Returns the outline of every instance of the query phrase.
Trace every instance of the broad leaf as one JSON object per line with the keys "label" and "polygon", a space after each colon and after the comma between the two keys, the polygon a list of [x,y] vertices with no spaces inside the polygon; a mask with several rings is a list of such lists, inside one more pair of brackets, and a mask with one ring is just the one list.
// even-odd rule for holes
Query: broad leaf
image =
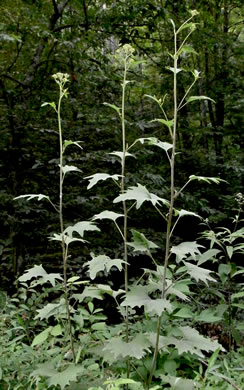
{"label": "broad leaf", "polygon": [[51,335],[56,337],[57,336],[61,335],[62,333],[62,328],[60,324],[55,325],[57,326],[52,327],[51,334]]}
{"label": "broad leaf", "polygon": [[[122,160],[123,158],[123,154],[124,156],[123,152],[117,151],[112,152],[109,153],[110,155],[114,155],[118,157]],[[134,157],[134,158],[136,157],[132,154],[128,152],[126,152],[125,155],[125,157]],[[119,176],[121,176],[120,174]]]}
{"label": "broad leaf", "polygon": [[94,280],[98,272],[105,271],[110,272],[111,268],[116,267],[120,272],[123,268],[123,264],[126,262],[120,259],[112,259],[109,257],[105,255],[93,256],[92,254],[92,260],[89,261],[85,263],[85,266],[88,266],[88,270],[90,278]]}
{"label": "broad leaf", "polygon": [[87,221],[81,221],[72,226],[67,227],[64,231],[64,234],[70,236],[68,237],[73,237],[73,233],[75,232],[81,236],[83,238],[85,232],[88,231],[100,231],[100,229],[93,223],[95,222]]}
{"label": "broad leaf", "polygon": [[198,257],[198,261],[197,265],[199,266],[205,262],[209,260],[213,260],[217,254],[221,252],[220,250],[214,249],[209,249]]}
{"label": "broad leaf", "polygon": [[61,235],[63,234],[58,234],[54,233],[53,236],[49,237],[49,240],[54,241],[58,241],[62,242],[62,241],[64,237],[64,243],[68,246],[70,243],[78,241],[84,243],[89,242],[83,239],[77,238],[76,237],[74,238],[71,236],[66,235],[68,234]]}
{"label": "broad leaf", "polygon": [[150,289],[150,285],[149,287],[145,286],[135,286],[130,289],[130,290],[126,295],[126,296],[125,300],[121,303],[121,306],[138,307],[144,306],[145,312],[155,314],[159,316],[161,315],[164,310],[166,310],[169,312],[173,311],[172,310],[172,306],[170,302],[166,299],[151,299],[147,293]]}
{"label": "broad leaf", "polygon": [[127,343],[123,341],[121,337],[114,337],[110,339],[109,340],[106,344],[103,350],[108,352],[113,355],[113,361],[115,361],[119,359],[119,358],[123,359],[127,357],[132,357],[137,359],[141,359],[145,356],[146,352],[149,352],[150,343],[145,335],[138,333],[133,340]]}
{"label": "broad leaf", "polygon": [[[173,145],[167,142],[163,142],[159,140],[155,137],[149,137],[145,138],[138,138],[140,139],[136,140],[142,144],[147,143],[149,145],[157,146],[162,149],[166,151],[166,152],[172,148],[173,146]],[[169,121],[168,122],[172,122],[170,121]],[[168,121],[164,121],[166,122]]]}
{"label": "broad leaf", "polygon": [[171,253],[175,254],[176,256],[176,261],[179,262],[187,257],[188,253],[189,254],[195,259],[197,254],[201,254],[201,251],[200,253],[199,248],[204,248],[203,246],[196,243],[196,241],[192,241],[194,242],[184,242],[171,248]]}
{"label": "broad leaf", "polygon": [[40,377],[49,378],[47,379],[48,385],[48,387],[56,386],[60,386],[61,390],[64,390],[67,385],[71,382],[73,382],[77,381],[77,377],[82,375],[84,370],[84,367],[80,365],[76,365],[72,363],[66,368],[62,371],[57,371],[55,368],[53,363],[49,362],[47,363],[42,364],[44,365],[40,365],[38,369],[34,371],[31,375],[35,377],[40,376]]}
{"label": "broad leaf", "polygon": [[161,203],[169,207],[169,203],[166,199],[161,198],[154,194],[149,192],[145,187],[138,183],[137,186],[129,187],[127,191],[116,198],[115,198],[113,202],[116,203],[123,201],[130,200],[135,200],[136,202],[136,207],[138,210],[145,201],[150,201],[154,206],[159,205]]}
{"label": "broad leaf", "polygon": [[37,345],[41,345],[48,337],[52,329],[52,327],[49,327],[47,328],[37,335],[35,336],[33,340],[31,345],[32,347]]}
{"label": "broad leaf", "polygon": [[128,245],[133,247],[135,252],[136,251],[147,252],[151,249],[154,249],[159,247],[154,243],[146,238],[144,234],[132,229],[131,231],[133,236],[133,240],[132,242],[128,242]]}
{"label": "broad leaf", "polygon": [[173,336],[165,337],[165,342],[169,345],[174,345],[178,350],[180,355],[185,352],[188,353],[195,354],[201,357],[204,357],[202,351],[211,352],[209,351],[214,351],[220,347],[221,347],[221,350],[225,350],[218,343],[217,341],[213,341],[199,334],[197,330],[188,326],[183,327],[179,327],[178,329],[181,333],[181,335],[176,337]]}
{"label": "broad leaf", "polygon": [[174,209],[175,215],[179,217],[188,216],[196,216],[194,217],[202,218],[199,215],[193,212],[182,209],[180,210]]}
{"label": "broad leaf", "polygon": [[80,172],[82,172],[80,169],[74,166],[70,165],[66,165],[62,167],[62,170],[64,175],[69,172],[75,171]]}
{"label": "broad leaf", "polygon": [[62,314],[66,314],[66,306],[64,298],[62,298],[59,303],[55,303],[53,304],[49,303],[46,305],[41,309],[37,310],[38,314],[35,318],[35,319],[40,318],[40,320],[47,319],[51,317],[52,316],[56,316]]}
{"label": "broad leaf", "polygon": [[92,220],[96,220],[109,219],[114,221],[115,222],[117,218],[121,217],[125,217],[124,216],[123,214],[119,214],[111,211],[106,210],[102,212],[93,216],[92,219]]}
{"label": "broad leaf", "polygon": [[116,175],[118,174],[112,175],[111,175],[104,173],[98,173],[93,175],[85,177],[84,179],[90,179],[89,182],[89,186],[88,184],[87,189],[90,189],[100,181],[104,181],[110,178],[110,179],[117,180],[123,176],[121,175]]}
{"label": "broad leaf", "polygon": [[184,263],[187,269],[188,274],[194,279],[198,282],[199,281],[201,281],[208,285],[208,281],[216,282],[216,280],[212,277],[210,275],[211,271],[212,273],[213,271],[202,268],[192,264],[184,261]]}
{"label": "broad leaf", "polygon": [[43,268],[42,265],[35,265],[35,266],[25,272],[19,279],[20,282],[25,282],[32,279],[33,278],[38,278],[38,285],[39,283],[42,284],[48,282],[49,282],[53,285],[51,286],[55,286],[56,280],[60,280],[62,281],[63,279],[60,274],[52,273],[48,274]]}
{"label": "broad leaf", "polygon": [[174,314],[175,317],[186,318],[194,318],[194,313],[189,309],[191,308],[185,307],[182,308]]}
{"label": "broad leaf", "polygon": [[208,309],[204,310],[200,313],[200,315],[195,316],[195,321],[199,321],[203,322],[208,323],[218,322],[222,320],[222,317],[216,315],[216,310]]}

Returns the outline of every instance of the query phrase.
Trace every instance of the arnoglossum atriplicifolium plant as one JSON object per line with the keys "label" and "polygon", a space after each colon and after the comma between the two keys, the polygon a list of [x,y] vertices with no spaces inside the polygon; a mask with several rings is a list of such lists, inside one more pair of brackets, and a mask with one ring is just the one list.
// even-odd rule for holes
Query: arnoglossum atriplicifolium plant
{"label": "arnoglossum atriplicifolium plant", "polygon": [[[198,100],[210,98],[203,96],[189,96],[191,90],[198,79],[200,72],[196,70],[191,71],[194,79],[179,102],[177,92],[177,75],[185,70],[178,67],[178,60],[183,53],[195,53],[194,49],[187,45],[187,40],[197,25],[191,21],[198,13],[192,10],[191,17],[177,29],[172,19],[174,35],[174,52],[170,55],[173,60],[173,66],[169,68],[172,72],[174,80],[173,99],[173,118],[169,118],[164,109],[165,97],[161,99],[151,96],[147,96],[155,101],[160,107],[163,117],[155,120],[168,127],[171,143],[162,141],[154,137],[136,139],[130,146],[126,141],[125,116],[125,94],[127,86],[130,82],[127,78],[127,70],[137,63],[133,57],[133,50],[128,44],[118,50],[115,57],[123,66],[122,95],[121,106],[105,103],[109,107],[116,111],[121,122],[122,144],[122,151],[111,152],[120,158],[121,164],[120,195],[115,198],[113,203],[122,203],[122,211],[118,212],[107,210],[95,215],[92,220],[112,219],[124,242],[124,264],[125,284],[124,297],[120,303],[125,322],[125,336],[115,336],[106,341],[103,351],[103,358],[111,364],[126,359],[126,375],[142,381],[144,388],[149,389],[152,383],[153,378],[160,378],[162,383],[170,383],[173,387],[180,380],[180,385],[190,389],[195,386],[194,381],[187,381],[183,378],[177,378],[177,366],[180,355],[186,352],[203,358],[202,351],[214,351],[220,347],[218,343],[206,339],[190,326],[180,326],[178,322],[181,318],[198,321],[205,319],[211,314],[207,310],[199,314],[192,311],[190,286],[193,280],[200,283],[217,282],[211,275],[211,271],[198,266],[213,256],[211,252],[202,254],[200,249],[204,248],[195,242],[184,242],[178,245],[173,245],[173,232],[180,218],[189,215],[200,218],[197,214],[186,210],[179,210],[175,208],[175,200],[191,181],[195,180],[202,182],[219,184],[221,179],[213,177],[206,177],[191,175],[185,185],[177,191],[175,185],[175,160],[177,153],[177,120],[179,112],[185,105]],[[139,183],[135,186],[125,187],[126,166],[125,162],[126,158],[132,156],[131,149],[138,143],[148,146],[156,146],[162,149],[169,161],[171,182],[170,199],[164,199],[148,191],[146,187]],[[145,201],[150,202],[166,222],[167,227],[163,266],[161,259],[156,260],[152,252],[159,247],[139,232],[132,229],[132,242],[128,238],[128,215],[133,207],[140,208]],[[142,278],[129,285],[128,270],[128,251],[130,247],[149,256],[155,269],[144,269],[144,274]],[[112,179],[117,182],[120,174],[110,175],[103,173],[98,173],[88,177],[89,181],[88,190],[102,180]],[[139,318],[139,323],[129,315],[129,310],[133,311],[136,307],[144,307],[145,319]],[[97,265],[95,257],[87,263],[90,276],[94,279]],[[157,361],[164,360],[164,370],[157,370]],[[179,45],[179,37],[185,33],[185,37]],[[173,350],[178,351],[174,358],[170,357]],[[100,264],[99,272],[106,268]],[[119,226],[123,218],[122,228]],[[173,375],[167,377],[168,372]]]}
{"label": "arnoglossum atriplicifolium plant", "polygon": [[[169,68],[173,75],[173,118],[168,116],[164,108],[165,97],[159,99],[153,96],[146,95],[159,105],[163,118],[153,119],[168,128],[170,142],[151,137],[136,139],[131,145],[127,145],[126,136],[125,104],[127,87],[130,82],[127,78],[129,69],[137,64],[132,47],[128,45],[123,46],[115,55],[115,60],[123,65],[123,73],[121,106],[105,103],[117,112],[121,124],[122,142],[122,151],[111,152],[121,161],[121,171],[112,175],[100,172],[85,178],[89,180],[88,189],[105,180],[112,179],[120,191],[112,203],[122,205],[118,212],[107,210],[93,216],[90,221],[81,221],[72,226],[64,227],[62,208],[63,188],[65,176],[68,172],[79,172],[78,167],[63,164],[63,155],[68,145],[80,146],[78,141],[63,141],[61,122],[61,101],[68,93],[66,86],[68,75],[57,72],[54,78],[59,87],[59,95],[58,106],[54,103],[43,103],[51,106],[57,114],[58,122],[60,152],[59,171],[59,203],[58,207],[48,196],[41,194],[31,194],[18,196],[30,200],[34,198],[38,200],[48,199],[58,214],[60,222],[60,233],[54,235],[50,239],[60,241],[62,250],[63,274],[49,274],[40,266],[35,266],[18,279],[24,284],[30,283],[32,289],[49,282],[59,292],[59,301],[54,303],[48,303],[38,311],[36,318],[48,325],[43,331],[34,337],[31,346],[41,348],[52,336],[60,338],[56,344],[53,340],[46,349],[52,358],[45,361],[32,375],[38,383],[41,377],[49,387],[58,385],[63,389],[72,382],[79,382],[78,378],[82,375],[81,383],[84,389],[105,389],[116,389],[121,387],[157,390],[165,383],[176,389],[192,389],[198,386],[194,378],[187,379],[185,374],[181,370],[181,360],[186,365],[198,364],[198,359],[204,359],[203,351],[214,352],[222,348],[219,344],[200,335],[197,330],[190,326],[191,321],[202,321],[213,315],[206,309],[200,313],[194,310],[193,296],[189,287],[195,283],[202,285],[216,282],[209,270],[199,266],[213,257],[213,252],[204,252],[204,247],[195,242],[183,242],[174,246],[173,237],[174,230],[180,218],[188,215],[200,218],[196,213],[175,207],[175,200],[191,181],[195,181],[218,184],[221,180],[216,178],[191,175],[185,185],[176,191],[175,180],[175,158],[177,158],[177,121],[179,112],[185,105],[195,101],[208,98],[204,96],[189,96],[191,89],[199,77],[199,71],[195,70],[191,71],[193,80],[182,99],[178,99],[177,78],[184,70],[178,67],[178,61],[181,55],[196,52],[186,43],[197,25],[192,20],[198,13],[193,10],[190,17],[177,29],[172,19],[174,38],[174,52],[170,54],[174,64]],[[100,231],[94,221],[110,219],[115,225],[123,241],[124,248],[122,259],[112,259],[105,254],[97,256],[91,252],[92,259],[85,264],[92,282],[99,271],[109,273],[112,267],[124,272],[124,289],[116,291],[112,290],[111,283],[106,285],[92,284],[81,280],[75,276],[67,280],[67,266],[69,245],[75,241],[84,242],[84,231]],[[146,187],[139,183],[135,186],[126,186],[126,159],[132,155],[132,150],[135,145],[161,148],[169,162],[171,183],[169,199],[165,199],[149,191]],[[159,247],[140,232],[132,230],[129,237],[128,215],[134,206],[138,211],[146,200],[151,203],[167,225],[165,248],[163,258]],[[105,324],[106,317],[101,314],[101,309],[96,309],[93,302],[95,298],[102,300],[107,293],[114,298],[123,318],[123,323],[113,327]],[[152,263],[152,267],[144,270],[143,277],[131,283],[128,275],[129,259],[128,254],[130,250],[147,254]],[[144,308],[144,316],[140,315],[136,312],[135,307]],[[54,318],[57,324],[53,326],[48,323],[50,318]],[[70,346],[62,351],[61,345],[67,344],[67,339]],[[84,283],[83,292],[78,290]],[[76,304],[71,306],[71,298]],[[154,252],[159,256],[156,260]]]}

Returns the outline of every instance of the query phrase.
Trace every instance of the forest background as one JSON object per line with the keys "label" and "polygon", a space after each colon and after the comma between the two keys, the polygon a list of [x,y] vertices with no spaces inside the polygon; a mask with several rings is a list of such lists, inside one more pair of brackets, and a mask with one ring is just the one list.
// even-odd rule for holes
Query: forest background
{"label": "forest background", "polygon": [[[128,74],[132,80],[126,100],[126,118],[127,136],[129,141],[139,137],[156,136],[165,142],[169,140],[168,130],[159,123],[150,121],[159,115],[158,107],[153,101],[145,98],[146,93],[160,97],[167,94],[166,109],[171,109],[172,73],[167,68],[170,64],[169,52],[173,44],[169,18],[173,18],[176,24],[187,17],[190,8],[199,10],[197,30],[192,36],[190,53],[181,57],[180,68],[199,69],[201,78],[192,91],[193,95],[207,95],[217,103],[205,99],[186,106],[180,111],[179,126],[176,185],[179,189],[191,175],[216,176],[228,181],[217,186],[204,186],[192,184],[190,190],[180,196],[178,202],[181,207],[195,211],[209,222],[212,227],[221,226],[231,227],[236,211],[236,194],[241,192],[243,175],[243,114],[244,102],[243,95],[243,4],[241,0],[175,1],[141,0],[126,1],[52,0],[6,0],[0,4],[0,94],[1,129],[0,202],[1,207],[0,268],[1,289],[11,290],[16,277],[35,264],[42,264],[48,270],[62,270],[59,245],[48,241],[47,237],[59,230],[58,217],[47,202],[12,201],[17,195],[45,193],[58,203],[58,133],[55,112],[40,107],[43,102],[57,100],[57,88],[51,76],[58,71],[70,74],[69,99],[63,104],[62,125],[65,139],[80,140],[83,150],[71,147],[66,162],[77,167],[82,171],[67,175],[64,196],[64,220],[67,225],[80,220],[87,220],[107,207],[115,193],[111,183],[87,190],[88,181],[83,178],[100,171],[111,173],[120,168],[117,157],[108,153],[121,148],[121,132],[118,116],[102,103],[119,104],[122,70],[114,62],[112,56],[118,47],[126,43],[130,44],[143,62]],[[167,163],[160,153],[137,151],[135,159],[128,159],[128,182],[133,185],[142,180],[149,190],[160,196],[170,193],[170,179]],[[103,235],[96,235],[87,247],[73,246],[69,262],[70,268],[80,273],[90,251],[95,249],[97,254],[105,252],[116,257],[122,253],[122,245],[110,223],[103,222]],[[148,233],[153,240],[158,243],[162,222],[150,207],[145,207],[145,212],[132,220],[132,227]],[[174,242],[194,240],[199,232],[207,228],[189,216],[182,219],[174,233]],[[178,84],[179,95],[184,96],[190,73],[183,72]],[[137,269],[137,256],[133,255],[132,264]]]}

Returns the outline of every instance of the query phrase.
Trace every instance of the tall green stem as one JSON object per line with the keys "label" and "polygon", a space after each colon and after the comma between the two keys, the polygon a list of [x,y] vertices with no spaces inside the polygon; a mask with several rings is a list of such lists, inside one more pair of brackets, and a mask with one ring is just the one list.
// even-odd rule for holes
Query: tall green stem
{"label": "tall green stem", "polygon": [[63,141],[62,136],[61,113],[61,105],[62,99],[65,94],[63,87],[64,87],[64,82],[60,81],[58,84],[60,89],[58,105],[57,113],[58,119],[59,141],[60,154],[60,158],[59,183],[59,214],[60,228],[62,240],[61,242],[62,250],[63,269],[64,281],[64,293],[66,308],[67,319],[68,327],[70,342],[70,347],[73,361],[75,362],[75,355],[73,338],[72,333],[72,328],[70,311],[69,304],[67,284],[67,268],[68,248],[65,244],[64,232],[63,211],[63,182],[64,178],[63,169]]}
{"label": "tall green stem", "polygon": [[[126,144],[125,121],[125,94],[126,86],[127,64],[127,57],[125,57],[124,64],[124,74],[122,86],[122,101],[121,112],[122,134],[122,144],[123,152],[121,165],[122,163],[121,174],[122,175],[121,182],[121,192],[124,193],[125,191],[125,170],[126,148]],[[125,263],[124,270],[124,277],[125,289],[126,295],[128,292],[128,259],[127,236],[127,217],[128,213],[126,203],[124,200],[123,202],[124,224],[123,228],[124,246],[124,259]],[[129,340],[129,327],[128,310],[128,306],[124,309],[126,310],[125,317],[125,324],[126,330],[125,332],[126,340],[127,344]],[[127,377],[129,377],[129,363],[128,359],[126,363],[127,369]]]}
{"label": "tall green stem", "polygon": [[[166,291],[166,275],[169,257],[170,249],[170,244],[172,220],[174,207],[174,191],[175,161],[176,140],[177,122],[177,115],[178,111],[177,102],[177,67],[178,63],[177,46],[177,35],[174,27],[174,83],[173,90],[174,112],[174,120],[172,136],[172,152],[170,160],[170,175],[171,179],[170,194],[170,204],[167,222],[166,245],[165,250],[164,263],[164,267],[162,279],[162,299],[165,299]],[[159,349],[159,343],[161,323],[161,316],[159,316],[157,321],[156,338],[154,353],[152,363],[151,369],[148,381],[148,389],[150,385],[156,367],[156,363]]]}

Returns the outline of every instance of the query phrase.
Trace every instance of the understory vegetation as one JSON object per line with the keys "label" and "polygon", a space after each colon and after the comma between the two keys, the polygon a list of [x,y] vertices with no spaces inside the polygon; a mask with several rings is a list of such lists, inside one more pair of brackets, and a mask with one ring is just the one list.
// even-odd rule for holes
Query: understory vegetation
{"label": "understory vegetation", "polygon": [[[244,242],[243,214],[244,196],[241,191],[241,156],[234,150],[224,152],[235,157],[236,174],[230,184],[232,171],[225,175],[229,162],[222,151],[232,136],[221,136],[225,123],[215,123],[214,134],[210,136],[211,115],[218,119],[219,110],[224,110],[222,96],[205,96],[200,66],[202,59],[195,49],[194,40],[199,28],[199,11],[187,9],[181,22],[168,17],[169,40],[163,54],[159,54],[159,38],[156,31],[149,31],[155,46],[151,64],[144,51],[150,56],[147,44],[140,50],[139,40],[123,41],[124,31],[109,31],[110,40],[102,47],[106,65],[93,58],[95,47],[86,48],[87,60],[97,65],[104,76],[90,81],[85,73],[79,76],[79,87],[75,85],[77,74],[63,71],[61,65],[45,82],[48,87],[34,103],[39,103],[37,126],[44,138],[35,136],[35,156],[30,157],[30,148],[19,140],[22,168],[30,158],[33,167],[26,166],[24,182],[19,186],[19,171],[10,166],[11,197],[2,196],[6,205],[5,217],[10,223],[1,242],[0,333],[0,390],[151,390],[170,389],[177,390],[244,389],[244,295],[243,270]],[[103,81],[111,85],[111,91],[103,89],[103,104],[98,104],[96,87]],[[3,97],[10,106],[5,109],[8,115],[15,98],[4,84]],[[167,58],[161,73],[153,70],[153,64],[161,56]],[[27,90],[15,111],[20,113],[22,103],[32,110]],[[58,4],[54,1],[54,15],[61,15],[68,1]],[[88,46],[89,23],[89,9],[83,1]],[[20,55],[22,38],[10,31],[8,37],[18,41]],[[115,12],[109,2],[104,2],[102,13]],[[98,117],[88,123],[84,113],[93,113],[92,108]],[[79,108],[76,94],[81,94],[85,109]],[[35,75],[30,72],[20,83],[25,84]],[[51,17],[49,26],[51,32],[58,28]],[[158,89],[152,85],[162,81],[166,83]],[[17,139],[26,125],[20,123]],[[51,127],[42,129],[41,119]],[[205,167],[205,154],[208,149],[208,163]],[[94,95],[88,90],[94,82]],[[28,135],[35,129],[26,127]],[[110,28],[105,24],[101,34]],[[234,126],[231,119],[225,127]],[[69,20],[75,14],[63,16]],[[78,128],[84,123],[84,132]]]}

